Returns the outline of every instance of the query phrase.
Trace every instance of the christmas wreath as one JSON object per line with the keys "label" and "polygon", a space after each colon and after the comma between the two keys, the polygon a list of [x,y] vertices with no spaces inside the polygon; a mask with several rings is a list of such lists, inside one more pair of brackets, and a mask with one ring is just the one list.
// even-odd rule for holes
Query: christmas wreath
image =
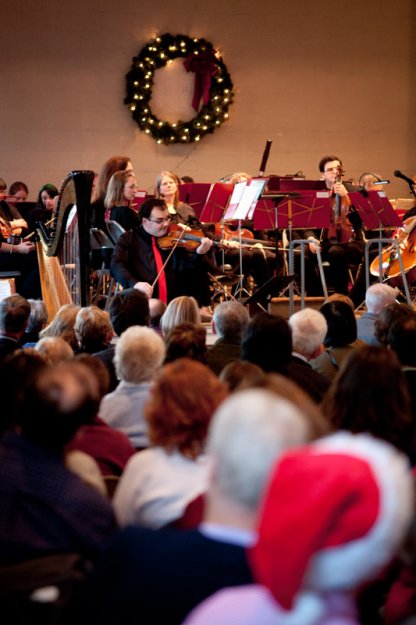
{"label": "christmas wreath", "polygon": [[[160,144],[187,143],[198,141],[207,134],[212,133],[228,118],[228,110],[233,98],[233,84],[229,73],[219,53],[213,48],[212,44],[204,39],[191,38],[184,35],[164,34],[156,37],[144,46],[138,55],[134,57],[131,68],[126,76],[127,84],[127,95],[124,102],[128,107],[141,130],[150,135]],[[185,70],[195,72],[195,84],[192,105],[197,112],[196,116],[186,123],[180,120],[173,124],[157,118],[152,112],[149,104],[151,100],[154,72],[178,57],[184,57]],[[202,108],[198,111],[202,99]]]}

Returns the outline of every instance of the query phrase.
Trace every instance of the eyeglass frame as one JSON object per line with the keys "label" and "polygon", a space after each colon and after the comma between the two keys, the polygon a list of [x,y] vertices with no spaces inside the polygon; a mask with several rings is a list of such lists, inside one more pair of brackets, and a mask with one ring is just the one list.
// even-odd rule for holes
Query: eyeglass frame
{"label": "eyeglass frame", "polygon": [[172,221],[172,217],[170,216],[165,217],[167,218],[163,218],[153,219],[149,217],[145,218],[147,220],[157,224],[157,225],[161,225],[165,223],[169,223]]}

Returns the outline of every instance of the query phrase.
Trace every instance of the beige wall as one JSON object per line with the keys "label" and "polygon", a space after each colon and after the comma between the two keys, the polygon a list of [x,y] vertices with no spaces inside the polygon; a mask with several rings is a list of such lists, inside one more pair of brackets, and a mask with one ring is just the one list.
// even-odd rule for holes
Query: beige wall
{"label": "beige wall", "polygon": [[[201,181],[214,181],[237,169],[257,174],[267,138],[273,141],[266,173],[285,174],[302,170],[307,177],[317,177],[317,161],[326,153],[337,153],[343,158],[347,177],[357,177],[364,171],[375,171],[393,180],[388,190],[390,197],[408,197],[408,185],[392,177],[396,168],[409,175],[416,174],[415,131],[415,2],[411,0],[353,0],[344,2],[321,0],[225,0],[173,0],[161,3],[154,0],[2,0],[0,50],[0,125],[1,131],[0,174],[9,183],[19,178],[28,182],[33,200],[44,181],[59,185],[69,170],[86,168],[97,170],[112,154],[127,154],[132,158],[141,187],[152,191],[156,174],[163,169],[172,169]],[[132,59],[156,32],[204,37],[220,48],[235,85],[235,101],[230,109],[230,120],[198,144],[162,146],[139,130],[124,104],[125,77]]]}

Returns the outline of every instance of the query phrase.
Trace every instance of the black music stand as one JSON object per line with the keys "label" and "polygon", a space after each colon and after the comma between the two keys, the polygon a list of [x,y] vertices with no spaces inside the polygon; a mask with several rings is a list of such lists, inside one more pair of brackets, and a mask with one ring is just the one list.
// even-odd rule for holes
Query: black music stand
{"label": "black music stand", "polygon": [[275,296],[281,297],[291,283],[296,279],[294,273],[293,275],[277,276],[272,277],[261,286],[249,297],[244,301],[244,305],[256,303],[264,312],[268,312],[261,303],[263,301],[270,301],[271,298]]}
{"label": "black music stand", "polygon": [[[379,262],[379,282],[387,281],[389,270],[393,262],[398,262],[406,296],[407,303],[411,305],[410,293],[402,259],[400,247],[399,243],[391,238],[382,237],[382,231],[386,229],[398,228],[402,226],[402,222],[387,197],[384,192],[374,191],[362,191],[358,192],[350,192],[349,194],[352,204],[357,211],[363,223],[368,230],[379,230],[379,237],[367,240],[365,246],[366,291],[370,284],[370,267],[369,252],[371,246],[377,245],[377,249]],[[383,243],[394,247],[394,253],[386,267],[383,267],[382,257],[383,251],[382,247]]]}

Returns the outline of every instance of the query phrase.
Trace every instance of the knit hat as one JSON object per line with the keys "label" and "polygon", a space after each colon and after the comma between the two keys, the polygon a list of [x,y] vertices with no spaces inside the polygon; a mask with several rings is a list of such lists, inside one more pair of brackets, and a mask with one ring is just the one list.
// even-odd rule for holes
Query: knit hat
{"label": "knit hat", "polygon": [[285,454],[275,466],[260,516],[259,541],[250,553],[256,579],[269,589],[281,607],[290,611],[287,622],[299,625],[315,623],[323,612],[322,593],[333,591],[353,591],[364,581],[373,578],[394,556],[409,526],[413,513],[413,492],[412,479],[407,459],[391,445],[365,434],[354,435],[344,431],[322,439],[312,444]]}

